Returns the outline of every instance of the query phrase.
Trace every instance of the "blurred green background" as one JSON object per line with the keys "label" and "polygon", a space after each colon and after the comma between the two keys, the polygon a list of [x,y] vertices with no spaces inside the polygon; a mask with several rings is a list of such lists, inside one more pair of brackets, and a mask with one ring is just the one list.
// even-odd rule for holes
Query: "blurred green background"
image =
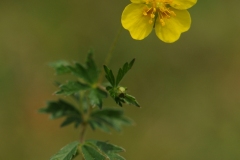
{"label": "blurred green background", "polygon": [[[134,127],[125,127],[122,133],[105,134],[100,131],[95,132],[88,130],[88,138],[107,140],[126,149],[126,153],[121,154],[129,160],[240,160],[240,50],[239,40],[240,28],[240,18],[239,9],[240,1],[219,1],[215,0],[207,1],[199,1],[190,11],[192,18],[192,25],[190,30],[182,35],[178,42],[171,44],[165,44],[158,39],[154,32],[142,41],[132,40],[127,30],[123,30],[109,66],[116,71],[124,62],[136,57],[136,62],[133,68],[121,84],[129,88],[129,93],[136,96],[142,107],[141,109],[131,106],[124,106],[125,113],[137,122]],[[89,48],[95,48],[95,57],[99,66],[103,64],[109,48],[121,25],[120,20],[121,14],[125,6],[131,2],[127,0],[121,1],[63,0],[53,1],[43,0],[39,1],[25,0],[0,0],[0,7],[0,96],[0,159],[44,160],[48,159],[62,147],[68,143],[79,138],[79,131],[70,126],[60,129],[59,126],[62,120],[50,121],[47,115],[37,113],[38,109],[45,106],[45,101],[59,98],[52,94],[57,88],[53,86],[53,81],[60,78],[53,75],[54,71],[47,66],[49,62],[64,59],[70,61],[84,61]],[[109,106],[116,106],[112,100],[107,100],[105,104]]]}

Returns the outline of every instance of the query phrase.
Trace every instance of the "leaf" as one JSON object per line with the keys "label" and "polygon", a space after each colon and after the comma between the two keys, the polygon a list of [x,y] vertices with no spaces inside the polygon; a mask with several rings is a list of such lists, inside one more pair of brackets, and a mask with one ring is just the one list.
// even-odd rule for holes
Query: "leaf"
{"label": "leaf", "polygon": [[89,143],[102,152],[110,159],[108,160],[125,160],[124,158],[117,154],[120,152],[125,152],[125,150],[121,147],[105,142],[101,141],[93,140],[88,140],[84,143]]}
{"label": "leaf", "polygon": [[52,156],[50,160],[72,160],[77,153],[78,147],[80,143],[76,141],[77,142],[73,142],[67,145],[61,149],[58,153],[53,156]]}
{"label": "leaf", "polygon": [[78,111],[75,107],[68,103],[60,99],[61,100],[56,101],[52,101],[47,103],[47,107],[39,109],[39,112],[43,113],[47,113],[51,114],[50,118],[53,119],[55,119],[66,116],[66,120],[61,124],[62,127],[68,125],[72,123],[75,123],[75,127],[77,127],[82,121],[82,117],[81,112]]}
{"label": "leaf", "polygon": [[92,82],[96,82],[98,79],[99,70],[98,69],[93,59],[93,50],[90,50],[88,53],[86,64],[88,73],[89,76],[92,81]]}
{"label": "leaf", "polygon": [[85,65],[85,66],[79,63],[75,63],[75,66],[69,66],[70,71],[75,75],[84,80],[86,83],[93,84],[96,82],[97,82],[99,73],[98,69],[93,59],[93,52],[91,49],[88,54],[87,59]]}
{"label": "leaf", "polygon": [[122,125],[132,125],[133,123],[133,121],[127,117],[125,116],[123,111],[119,109],[105,108],[107,109],[98,110],[94,111],[91,113],[89,123],[93,130],[97,128],[98,128],[105,132],[109,132],[110,128],[109,130],[110,127],[116,130],[117,131],[121,131]]}
{"label": "leaf", "polygon": [[84,158],[86,160],[109,160],[97,150],[91,146],[87,145],[89,144],[85,144],[81,146],[81,150]]}
{"label": "leaf", "polygon": [[77,128],[82,122],[82,118],[78,116],[70,116],[66,118],[64,122],[62,122],[61,127],[62,127],[72,124],[70,123],[75,123],[75,128]]}
{"label": "leaf", "polygon": [[113,87],[115,86],[115,78],[112,72],[112,70],[111,70],[106,66],[104,64],[104,70],[106,74],[105,76],[106,78]]}
{"label": "leaf", "polygon": [[130,63],[126,62],[123,67],[119,69],[116,80],[116,84],[114,85],[118,86],[120,82],[125,75],[132,67],[135,61],[135,59],[133,59]]}
{"label": "leaf", "polygon": [[127,94],[121,99],[125,101],[124,102],[128,103],[126,104],[131,104],[136,106],[139,107],[140,107],[139,103],[136,101],[135,97],[132,96],[128,94]]}
{"label": "leaf", "polygon": [[93,83],[90,77],[89,77],[87,69],[82,66],[81,64],[77,63],[75,63],[75,67],[70,66],[69,68],[73,74],[84,80],[86,82],[90,84],[91,84]]}
{"label": "leaf", "polygon": [[57,75],[69,73],[71,72],[69,68],[70,64],[66,61],[56,61],[58,62],[53,62],[49,64],[52,68],[54,68]]}
{"label": "leaf", "polygon": [[99,89],[101,88],[92,88],[94,89],[90,90],[89,96],[90,104],[94,106],[96,105],[97,106],[101,109],[102,107],[102,99],[107,97],[107,92],[104,92],[106,91]]}
{"label": "leaf", "polygon": [[90,86],[86,84],[84,84],[78,81],[70,81],[65,84],[60,85],[60,90],[55,93],[56,94],[71,95],[78,92],[82,90],[85,90],[90,88]]}
{"label": "leaf", "polygon": [[43,113],[47,113],[51,114],[51,119],[54,119],[59,118],[64,116],[73,114],[73,115],[77,114],[75,115],[80,115],[80,113],[75,107],[68,103],[63,100],[59,99],[61,100],[55,101],[51,101],[47,103],[47,107],[45,108],[43,108],[39,109],[39,112]]}

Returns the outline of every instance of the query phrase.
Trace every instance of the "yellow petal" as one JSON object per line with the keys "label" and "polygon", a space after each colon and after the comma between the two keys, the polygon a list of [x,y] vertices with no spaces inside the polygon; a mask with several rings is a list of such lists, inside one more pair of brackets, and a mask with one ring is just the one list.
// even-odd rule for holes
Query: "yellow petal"
{"label": "yellow petal", "polygon": [[141,40],[148,36],[151,32],[153,27],[153,23],[151,24],[149,23],[150,17],[148,16],[144,16],[143,14],[144,8],[145,10],[147,6],[144,4],[136,4],[132,3],[125,7],[125,8],[122,14],[121,21],[122,24],[125,29],[129,30],[130,33],[133,39],[140,40]]}
{"label": "yellow petal", "polygon": [[131,0],[132,3],[145,3],[147,1],[145,0]]}
{"label": "yellow petal", "polygon": [[173,0],[173,1],[170,5],[174,8],[176,9],[183,10],[190,8],[195,4],[197,3],[197,0]]}
{"label": "yellow petal", "polygon": [[181,33],[186,31],[190,28],[191,22],[191,18],[189,12],[186,10],[178,10],[171,8],[171,10],[175,12],[176,16],[173,16],[168,19],[166,17],[164,20],[165,24],[163,27],[161,24],[159,18],[156,19],[155,30],[156,33],[159,38],[160,39],[165,42],[167,43],[171,43],[174,42],[180,38]]}

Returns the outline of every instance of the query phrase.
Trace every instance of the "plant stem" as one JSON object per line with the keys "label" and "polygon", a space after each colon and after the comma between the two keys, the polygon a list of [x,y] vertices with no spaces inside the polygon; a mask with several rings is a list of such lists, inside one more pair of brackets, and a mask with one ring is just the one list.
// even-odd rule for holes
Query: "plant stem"
{"label": "plant stem", "polygon": [[[111,45],[111,46],[105,60],[105,63],[103,64],[108,65],[112,57],[112,55],[118,41],[122,31],[122,27],[121,27],[118,32],[112,44]],[[102,84],[100,83],[102,82],[104,77],[104,72],[102,68],[101,75],[100,74],[99,78],[98,84]]]}
{"label": "plant stem", "polygon": [[82,130],[80,134],[80,142],[83,143],[85,139],[85,136],[87,128],[87,124],[85,121],[82,125]]}

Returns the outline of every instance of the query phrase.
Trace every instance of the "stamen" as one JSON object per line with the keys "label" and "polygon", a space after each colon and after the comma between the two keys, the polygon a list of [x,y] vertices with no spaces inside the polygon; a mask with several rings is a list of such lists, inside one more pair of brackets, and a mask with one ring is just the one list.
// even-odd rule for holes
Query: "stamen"
{"label": "stamen", "polygon": [[146,3],[149,8],[143,11],[143,15],[145,16],[149,16],[150,20],[149,21],[150,24],[155,23],[154,20],[155,22],[156,13],[158,14],[158,18],[162,26],[166,25],[165,20],[171,18],[171,16],[176,16],[175,12],[171,10],[171,7],[168,8],[168,6],[175,0],[145,0]]}

